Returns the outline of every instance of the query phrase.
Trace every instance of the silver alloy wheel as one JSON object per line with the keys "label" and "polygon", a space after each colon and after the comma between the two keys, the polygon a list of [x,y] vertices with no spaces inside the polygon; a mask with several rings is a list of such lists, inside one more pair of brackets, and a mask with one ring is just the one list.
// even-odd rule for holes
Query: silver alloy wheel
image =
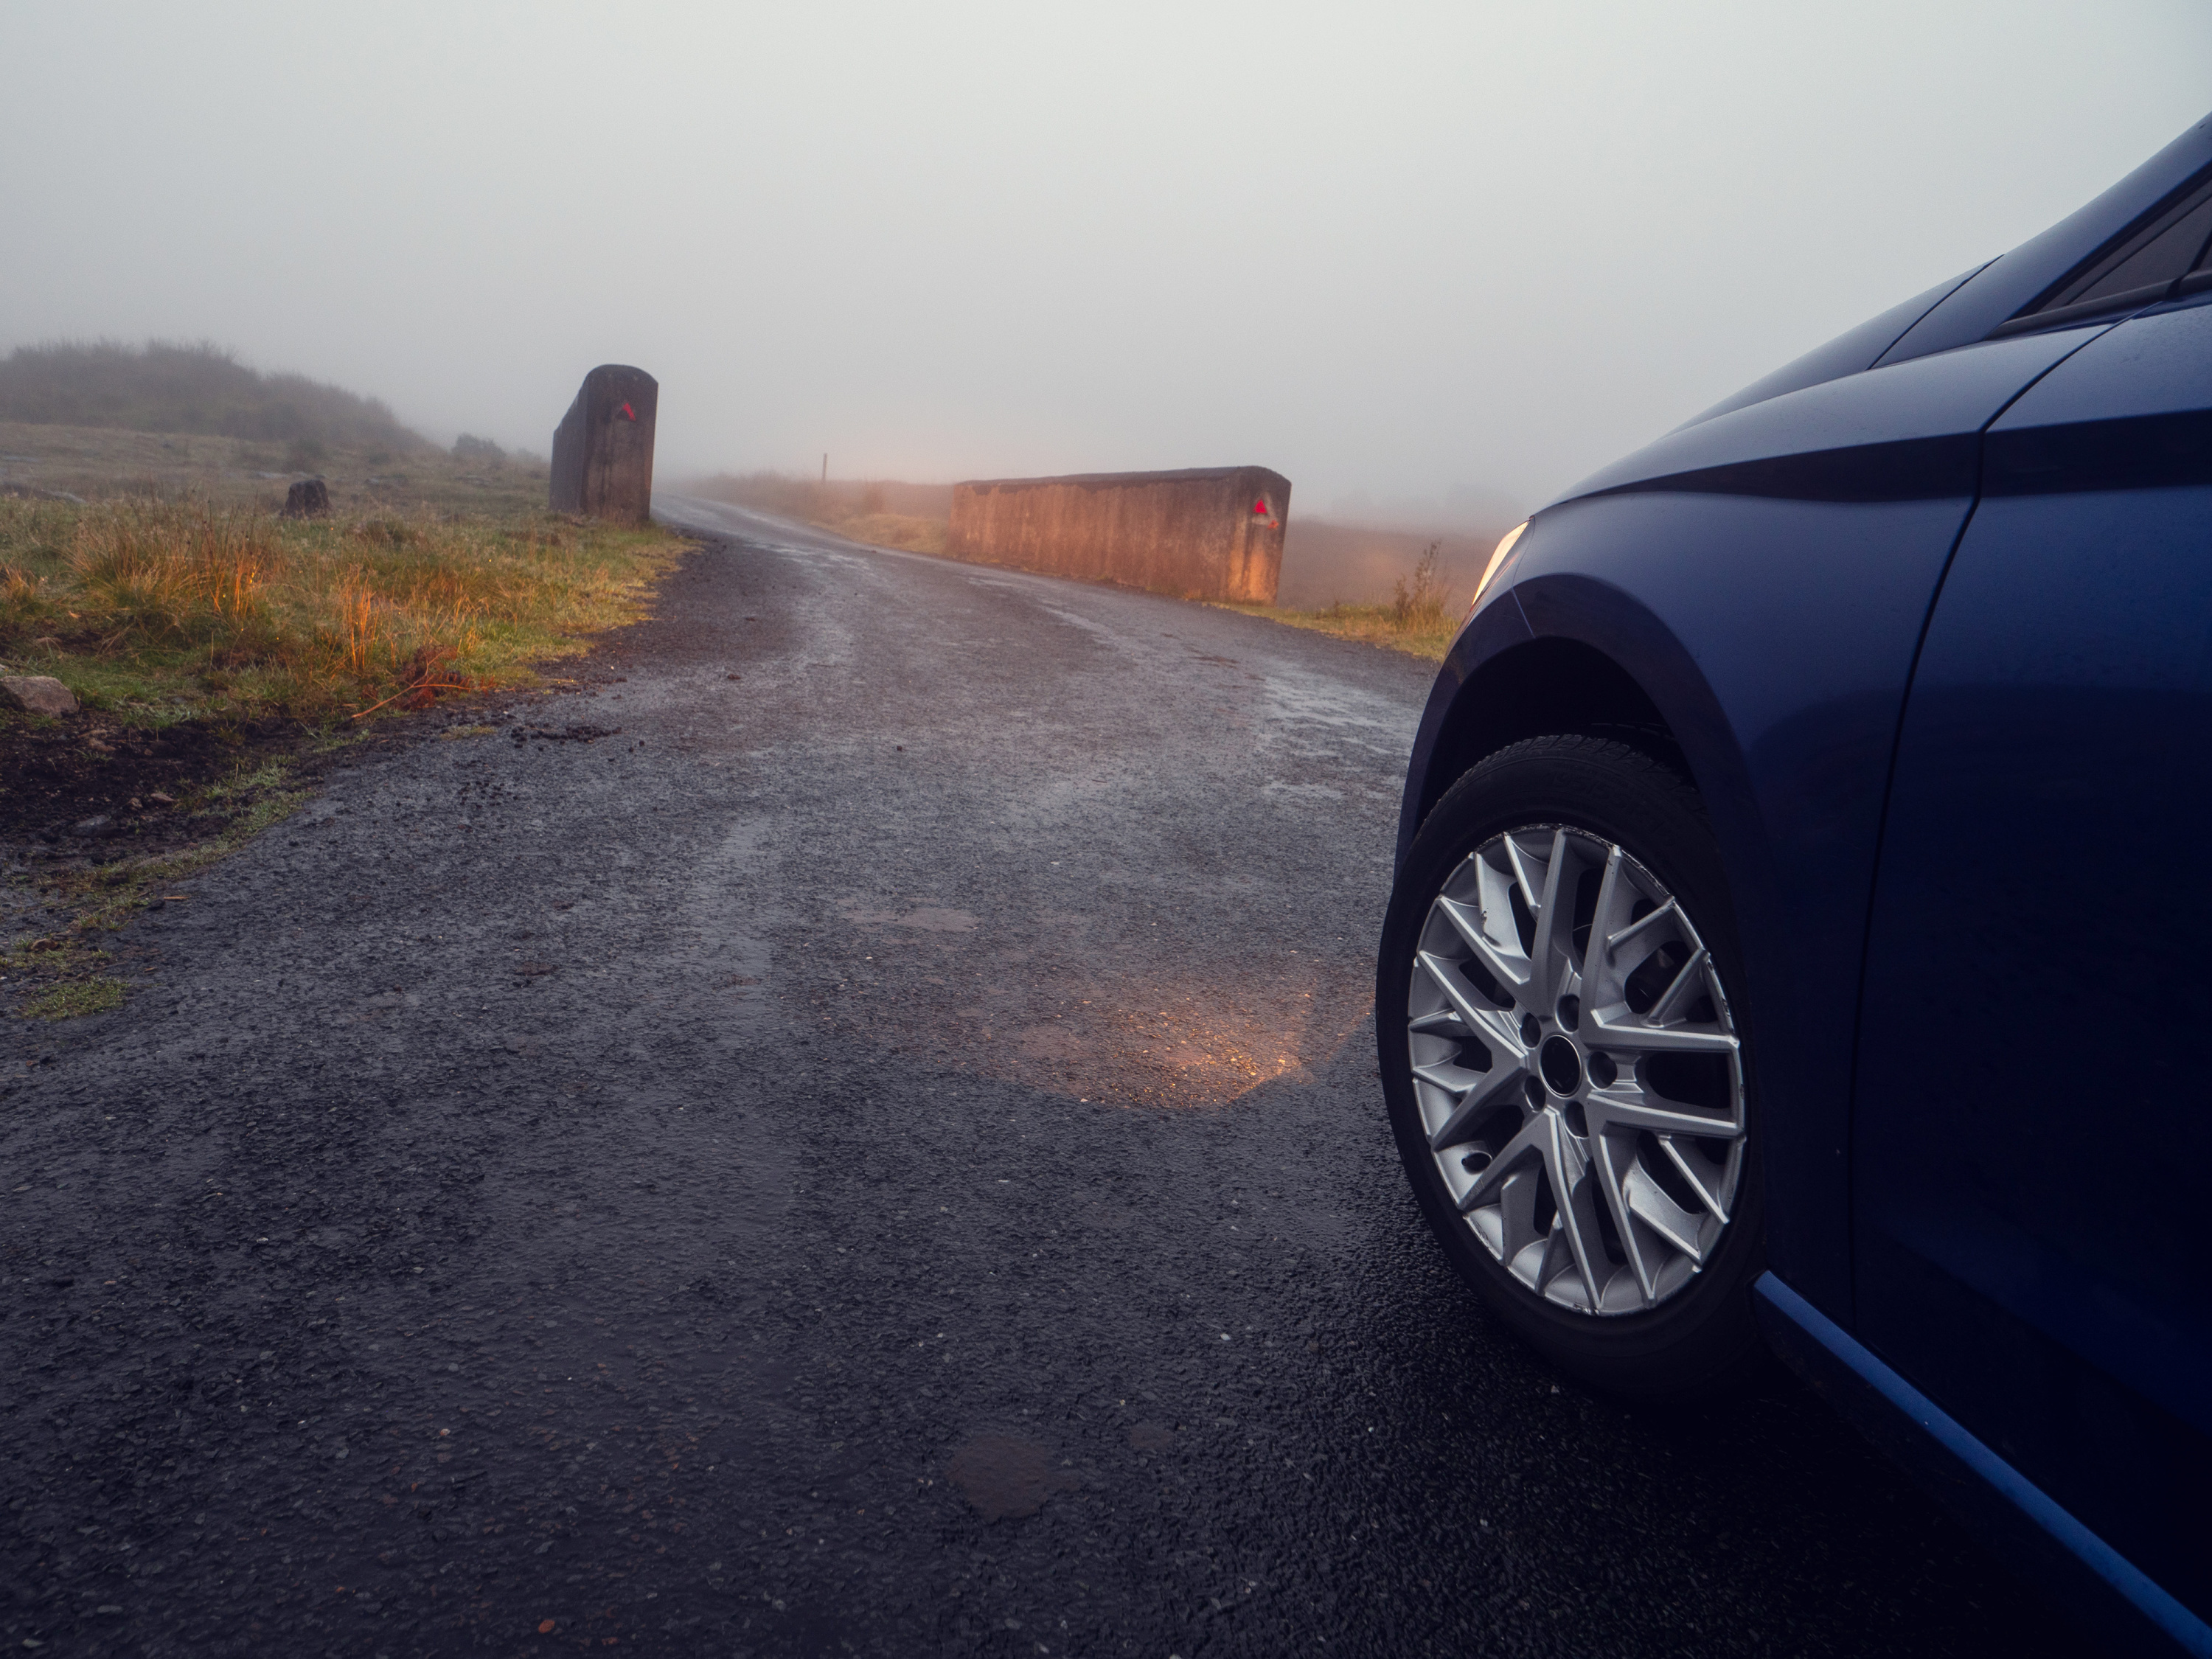
{"label": "silver alloy wheel", "polygon": [[1712,1256],[1726,1228],[1742,1173],[1746,1126],[1741,1053],[1727,999],[1710,954],[1674,896],[1620,847],[1577,829],[1540,824],[1493,837],[1460,863],[1432,903],[1416,950],[1407,1012],[1413,1079],[1432,1156],[1467,1224],[1517,1281],[1556,1305],[1606,1316],[1643,1312],[1680,1291]]}

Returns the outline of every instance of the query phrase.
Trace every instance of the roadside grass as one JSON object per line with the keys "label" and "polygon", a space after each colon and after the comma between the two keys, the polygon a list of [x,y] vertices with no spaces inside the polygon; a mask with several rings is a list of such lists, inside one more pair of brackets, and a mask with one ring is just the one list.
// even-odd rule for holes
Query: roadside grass
{"label": "roadside grass", "polygon": [[[474,440],[447,450],[294,443],[0,422],[0,673],[52,675],[71,689],[86,712],[58,721],[0,709],[0,814],[12,843],[0,851],[0,1006],[33,1019],[68,1019],[114,1007],[138,970],[99,943],[147,905],[189,901],[172,889],[300,808],[324,759],[382,722],[453,690],[527,686],[547,662],[589,652],[594,635],[647,615],[655,584],[686,545],[678,534],[600,524],[544,511],[545,466]],[[110,837],[152,831],[165,850],[118,858],[115,838],[50,853],[54,825],[104,811]],[[307,460],[323,468],[335,511],[327,520],[284,520],[275,515],[288,484]],[[148,753],[196,757],[149,775]],[[9,868],[17,836],[31,856]]]}
{"label": "roadside grass", "polygon": [[1441,661],[1458,632],[1461,618],[1448,608],[1437,566],[1442,544],[1431,541],[1425,549],[1410,576],[1396,579],[1393,600],[1381,604],[1334,604],[1316,609],[1297,609],[1239,602],[1217,602],[1220,607],[1314,631],[1398,650],[1426,660]]}
{"label": "roadside grass", "polygon": [[627,529],[526,509],[494,516],[387,513],[324,520],[286,520],[196,496],[168,500],[137,496],[83,504],[0,497],[0,671],[54,676],[86,705],[125,724],[157,726],[187,719],[242,720],[275,714],[319,724],[360,718],[403,699],[423,707],[439,690],[508,685],[532,680],[532,664],[587,650],[587,635],[642,617],[653,580],[672,562],[681,540],[656,528]]}
{"label": "roadside grass", "polygon": [[88,978],[65,982],[27,1000],[21,1012],[26,1018],[52,1021],[110,1011],[123,1005],[127,989],[122,981],[110,978]]}
{"label": "roadside grass", "polygon": [[1292,610],[1241,602],[1219,602],[1219,606],[1291,626],[1397,650],[1425,660],[1441,662],[1458,630],[1455,622],[1425,629],[1408,629],[1393,616],[1391,605],[1339,604],[1315,610]]}

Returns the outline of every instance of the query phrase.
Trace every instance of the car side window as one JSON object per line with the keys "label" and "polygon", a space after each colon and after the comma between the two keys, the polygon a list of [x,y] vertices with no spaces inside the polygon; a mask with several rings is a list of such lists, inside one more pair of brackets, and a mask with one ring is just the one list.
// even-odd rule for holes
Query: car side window
{"label": "car side window", "polygon": [[2049,326],[2104,313],[2136,308],[2212,284],[2212,174],[2199,177],[2158,211],[2080,267],[1996,331],[2001,335]]}

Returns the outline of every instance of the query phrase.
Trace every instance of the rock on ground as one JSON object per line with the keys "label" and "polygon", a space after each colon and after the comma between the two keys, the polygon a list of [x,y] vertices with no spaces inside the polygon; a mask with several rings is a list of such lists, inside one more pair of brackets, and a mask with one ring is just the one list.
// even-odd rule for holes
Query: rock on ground
{"label": "rock on ground", "polygon": [[59,679],[46,676],[0,677],[0,707],[41,715],[61,716],[77,713],[79,706],[76,698]]}

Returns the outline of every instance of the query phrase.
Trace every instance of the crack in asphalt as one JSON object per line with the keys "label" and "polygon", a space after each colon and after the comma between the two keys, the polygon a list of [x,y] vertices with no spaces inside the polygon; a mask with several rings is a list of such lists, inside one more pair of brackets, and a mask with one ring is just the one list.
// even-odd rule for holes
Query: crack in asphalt
{"label": "crack in asphalt", "polygon": [[1816,1402],[1787,1382],[1701,1411],[1632,1412],[1561,1382],[1484,1317],[1426,1238],[1394,1157],[1373,1075],[1370,956],[1388,888],[1397,781],[1431,672],[1407,658],[1165,599],[883,551],[712,504],[665,500],[662,514],[708,538],[665,585],[654,619],[604,641],[592,684],[480,735],[399,746],[331,775],[305,834],[270,834],[128,928],[167,968],[116,1013],[8,1036],[0,1068],[0,1364],[8,1386],[0,1639],[59,1653],[563,1652],[582,1643],[680,1654],[2050,1653],[2073,1638]]}

